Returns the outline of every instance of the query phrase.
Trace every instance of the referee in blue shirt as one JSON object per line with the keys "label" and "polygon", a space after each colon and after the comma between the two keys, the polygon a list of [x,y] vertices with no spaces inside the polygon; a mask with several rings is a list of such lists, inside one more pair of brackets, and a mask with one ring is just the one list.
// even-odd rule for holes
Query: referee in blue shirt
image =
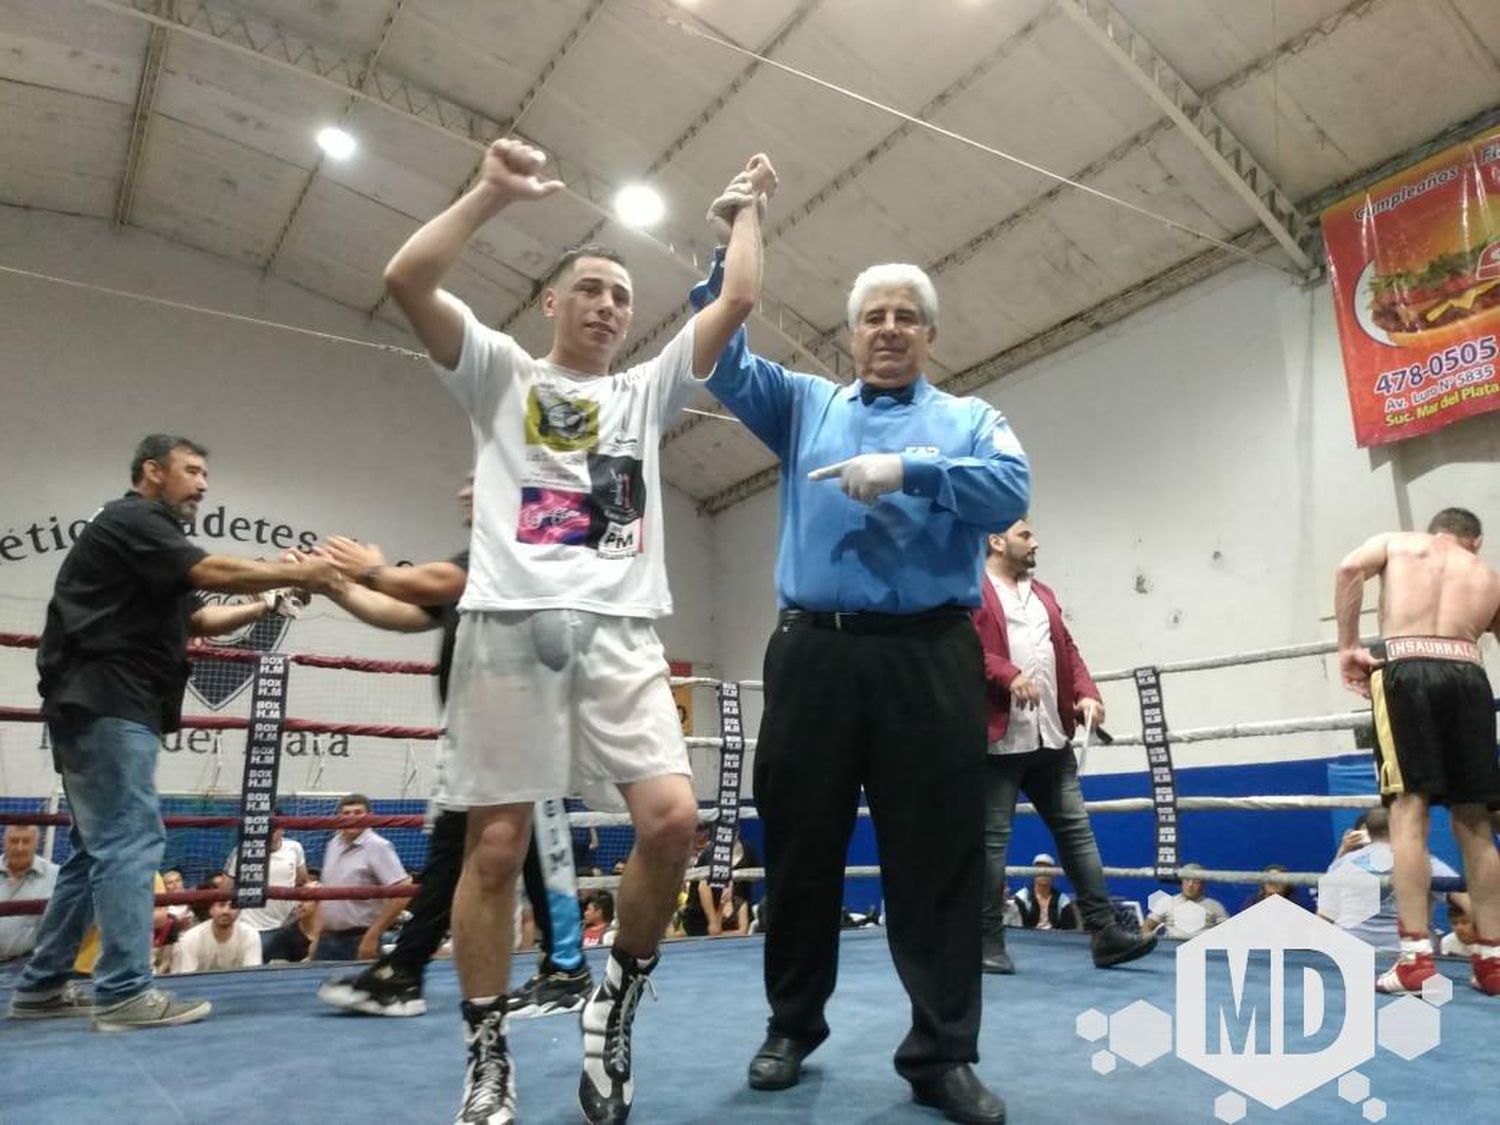
{"label": "referee in blue shirt", "polygon": [[[913,1026],[894,1059],[918,1100],[961,1122],[1002,1122],[1005,1106],[974,1075],[981,1001],[979,915],[984,886],[982,828],[986,723],[981,649],[968,611],[979,603],[984,538],[1026,514],[1029,495],[1028,461],[1003,416],[979,398],[954,398],[922,376],[939,317],[931,280],[914,265],[879,265],[861,273],[848,298],[848,324],[859,381],[847,386],[792,371],[749,352],[743,330],[721,357],[707,386],[781,460],[780,531],[775,577],[781,613],[764,658],[765,705],[754,766],[753,791],[764,829],[768,914],[764,970],[771,1015],[766,1039],[749,1066],[754,1089],[783,1089],[798,1082],[802,1061],[829,1033],[823,1010],[835,987],[845,859],[863,786],[876,828],[893,958],[912,1005]],[[693,296],[705,300],[717,282],[718,267]]]}

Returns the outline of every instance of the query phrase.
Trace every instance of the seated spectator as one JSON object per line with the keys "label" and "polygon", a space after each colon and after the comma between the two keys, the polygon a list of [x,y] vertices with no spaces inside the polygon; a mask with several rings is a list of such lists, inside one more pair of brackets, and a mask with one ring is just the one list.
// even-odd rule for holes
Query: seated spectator
{"label": "seated spectator", "polygon": [[[220,870],[199,885],[198,890],[221,890],[233,892],[234,887],[234,880],[226,873]],[[211,913],[211,902],[196,902],[189,905],[194,921],[188,926],[184,926],[184,931],[192,925],[202,924],[210,919]]]}
{"label": "seated spectator", "polygon": [[[1022,928],[1073,930],[1080,928],[1080,917],[1076,906],[1070,896],[1054,888],[1052,875],[1035,875],[1030,885],[1017,891],[1014,900]],[[1034,857],[1033,866],[1057,867],[1056,860],[1048,854],[1042,853]]]}
{"label": "seated spectator", "polygon": [[1469,894],[1462,892],[1454,892],[1447,895],[1448,918],[1453,929],[1441,939],[1439,954],[1467,957],[1475,953],[1476,933]]}
{"label": "seated spectator", "polygon": [[694,863],[699,856],[710,846],[712,838],[712,829],[709,822],[700,820],[696,826],[693,843],[690,852],[690,864]]}
{"label": "seated spectator", "polygon": [[[323,961],[372,960],[380,955],[380,939],[409,903],[410,897],[322,901],[317,915],[320,931],[310,959]],[[391,843],[369,828],[357,827],[337,830],[327,845],[321,870],[323,882],[329,886],[393,886],[411,881]],[[338,815],[361,816],[370,814],[370,799],[356,792],[340,800]]]}
{"label": "seated spectator", "polygon": [[[284,946],[276,943],[282,939],[282,931],[291,919],[294,911],[293,900],[268,898],[262,907],[244,907],[240,913],[241,921],[255,929],[261,936],[263,961],[292,960]],[[288,887],[305,885],[309,878],[304,850],[298,841],[286,837],[283,829],[272,828],[268,851],[266,887]],[[237,872],[237,849],[226,858],[225,871],[232,877]]]}
{"label": "seated spectator", "polygon": [[[194,924],[192,907],[185,903],[178,903],[166,907],[169,916],[183,924],[180,929],[184,930]],[[185,886],[184,878],[181,872],[175,869],[169,869],[161,874],[163,886],[166,893],[178,893],[184,890]]]}
{"label": "seated spectator", "polygon": [[[40,834],[36,825],[8,825],[4,832],[3,844],[4,884],[0,901],[50,899],[56,884],[59,868],[53,862],[37,854]],[[38,914],[0,917],[0,963],[26,957],[35,947],[44,915]]]}
{"label": "seated spectator", "polygon": [[[239,911],[231,901],[215,901],[209,905],[210,919],[192,928],[178,939],[173,964],[173,972],[180,973],[222,970],[257,966],[262,964],[260,937],[257,931],[239,919]],[[213,879],[202,884],[201,889],[213,889]]]}
{"label": "seated spectator", "polygon": [[[1393,869],[1393,856],[1390,843],[1388,810],[1374,807],[1366,813],[1363,829],[1367,842],[1360,846],[1355,829],[1348,833],[1329,869],[1328,874],[1358,869],[1379,877],[1389,875]],[[1379,912],[1366,920],[1346,925],[1339,921],[1337,907],[1320,902],[1319,914],[1380,951],[1400,952],[1397,924],[1397,911],[1393,886],[1385,885],[1381,895]],[[1434,856],[1429,856],[1432,877],[1457,877],[1457,872]],[[1430,905],[1435,910],[1439,897],[1433,892]]]}
{"label": "seated spectator", "polygon": [[[1239,912],[1249,909],[1269,897],[1279,896],[1304,909],[1312,910],[1311,904],[1302,892],[1302,888],[1295,887],[1289,883],[1273,879],[1269,879],[1264,882],[1244,901]],[[1287,868],[1276,863],[1263,868],[1263,874],[1270,875],[1287,872]]]}
{"label": "seated spectator", "polygon": [[[1186,940],[1193,937],[1204,928],[1212,927],[1227,919],[1228,914],[1221,902],[1205,896],[1205,885],[1201,875],[1203,869],[1194,863],[1180,867],[1181,890],[1159,914],[1154,912],[1146,917],[1142,927],[1142,934],[1148,936],[1156,933],[1164,927],[1166,936],[1171,939]],[[1190,903],[1195,904],[1205,915],[1203,927],[1197,928],[1191,924],[1185,924],[1180,915],[1183,907]]]}
{"label": "seated spectator", "polygon": [[615,918],[614,898],[607,890],[597,890],[588,894],[584,901],[582,917],[583,925],[582,945],[586,948],[612,945],[614,937],[613,923]]}
{"label": "seated spectator", "polygon": [[[750,927],[753,883],[749,880],[734,880],[726,887],[716,891],[706,880],[694,880],[688,884],[688,893],[681,920],[685,936],[717,936],[726,933],[748,934]],[[737,836],[731,856],[731,872],[760,866],[759,857]],[[696,867],[711,867],[712,847],[711,843],[699,852],[692,865]]]}
{"label": "seated spectator", "polygon": [[[313,900],[288,900],[292,907],[292,914],[282,926],[268,934],[264,930],[260,933],[263,963],[281,962],[299,963],[307,960],[314,940],[317,935],[317,918],[319,903]],[[303,886],[314,887],[318,885],[316,878],[309,878]]]}

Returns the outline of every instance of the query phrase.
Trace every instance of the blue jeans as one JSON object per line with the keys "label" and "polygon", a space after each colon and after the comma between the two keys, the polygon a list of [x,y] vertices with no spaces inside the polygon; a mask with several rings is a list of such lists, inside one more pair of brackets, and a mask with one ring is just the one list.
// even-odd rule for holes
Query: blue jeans
{"label": "blue jeans", "polygon": [[360,928],[336,932],[325,932],[320,935],[318,945],[312,960],[317,961],[354,961],[359,960],[358,948],[366,932]]}
{"label": "blue jeans", "polygon": [[1086,930],[1100,931],[1114,921],[1098,847],[1084,803],[1073,750],[1066,747],[1017,754],[987,755],[985,765],[985,811],[986,893],[981,912],[982,935],[1003,938],[1003,903],[1005,891],[1007,854],[1018,793],[1023,789],[1054,838],[1061,865],[1074,886],[1075,898]]}
{"label": "blue jeans", "polygon": [[152,986],[153,882],[164,855],[165,836],[154,779],[160,744],[159,734],[147,726],[122,719],[82,714],[75,720],[49,724],[54,757],[74,821],[69,835],[73,851],[60,870],[33,955],[16,982],[15,992],[23,998],[42,999],[59,992],[70,978],[79,946],[97,916],[102,947],[94,972],[96,1004],[106,1006],[132,998]]}

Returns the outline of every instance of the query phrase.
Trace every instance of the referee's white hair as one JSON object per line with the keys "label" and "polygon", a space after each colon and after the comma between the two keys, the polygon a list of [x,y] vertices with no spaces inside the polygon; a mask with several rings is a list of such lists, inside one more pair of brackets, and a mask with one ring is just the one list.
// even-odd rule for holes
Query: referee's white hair
{"label": "referee's white hair", "polygon": [[857,276],[851,288],[847,303],[847,321],[850,328],[856,327],[860,313],[870,293],[877,290],[892,289],[907,289],[913,294],[920,309],[924,324],[934,329],[938,324],[939,304],[935,288],[930,278],[919,266],[907,263],[886,263],[868,267]]}

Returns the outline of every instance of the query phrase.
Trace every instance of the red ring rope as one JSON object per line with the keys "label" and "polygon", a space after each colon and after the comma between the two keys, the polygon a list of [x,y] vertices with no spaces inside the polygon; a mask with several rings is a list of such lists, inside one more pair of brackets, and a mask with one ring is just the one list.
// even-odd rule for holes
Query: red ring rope
{"label": "red ring rope", "polygon": [[[403,740],[435,740],[441,736],[443,728],[437,727],[355,723],[337,723],[314,720],[291,718],[282,723],[282,731],[325,734],[337,734]],[[249,719],[229,716],[182,716],[180,726],[187,729],[238,730],[248,729]],[[0,722],[7,721],[40,723],[46,721],[38,709],[0,706]]]}
{"label": "red ring rope", "polygon": [[[420,675],[428,676],[436,674],[436,665],[430,662],[386,660],[317,654],[295,654],[287,654],[291,663],[314,667],[373,673]],[[211,659],[232,662],[253,663],[265,654],[256,650],[231,648],[195,643],[189,646],[189,657],[193,659]],[[36,649],[39,644],[39,635],[33,634],[0,632],[0,647],[27,648]]]}
{"label": "red ring rope", "polygon": [[[369,828],[423,828],[426,820],[421,814],[365,814],[357,816],[314,815],[298,816],[278,815],[271,817],[273,826],[297,830],[338,829],[362,827]],[[199,815],[184,814],[163,816],[163,825],[168,828],[210,828],[237,827],[241,822],[239,815]],[[26,812],[0,812],[0,826],[12,824],[67,827],[73,823],[68,813]]]}
{"label": "red ring rope", "polygon": [[[420,889],[418,884],[409,882],[380,886],[267,886],[264,891],[268,899],[312,901],[385,899],[411,897]],[[162,893],[154,895],[155,906],[206,903],[232,900],[234,892],[228,889],[211,889]],[[0,917],[42,914],[45,910],[49,899],[18,899],[0,902]]]}

